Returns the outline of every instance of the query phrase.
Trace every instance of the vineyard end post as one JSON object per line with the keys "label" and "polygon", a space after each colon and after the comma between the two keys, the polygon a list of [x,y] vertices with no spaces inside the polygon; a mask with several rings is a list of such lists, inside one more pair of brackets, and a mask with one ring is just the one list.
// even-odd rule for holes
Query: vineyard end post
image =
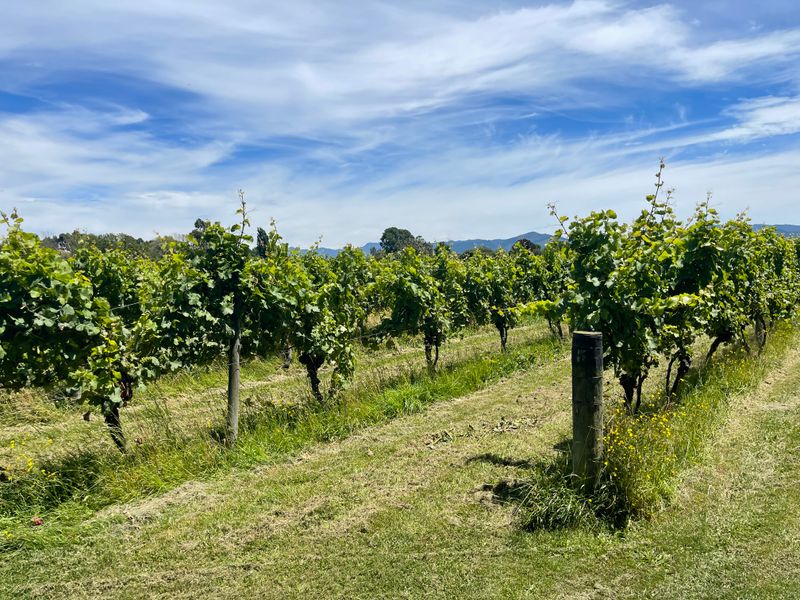
{"label": "vineyard end post", "polygon": [[573,474],[580,485],[596,486],[601,471],[603,456],[603,350],[602,333],[597,332],[575,331],[572,340],[572,404],[573,426],[572,459]]}

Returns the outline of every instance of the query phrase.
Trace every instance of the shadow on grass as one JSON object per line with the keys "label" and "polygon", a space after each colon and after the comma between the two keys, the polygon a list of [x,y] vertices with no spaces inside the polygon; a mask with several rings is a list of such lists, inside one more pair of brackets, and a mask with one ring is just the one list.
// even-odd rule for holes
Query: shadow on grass
{"label": "shadow on grass", "polygon": [[610,487],[604,482],[593,492],[576,483],[571,471],[571,440],[565,439],[554,445],[556,456],[546,459],[532,460],[503,457],[495,454],[482,454],[469,458],[468,462],[483,462],[500,466],[508,466],[524,470],[522,478],[500,481],[487,489],[492,492],[492,500],[497,503],[512,506],[520,528],[531,531],[552,531],[573,528],[600,529],[621,528],[628,522],[628,516]]}
{"label": "shadow on grass", "polygon": [[493,453],[485,453],[468,458],[466,463],[481,462],[499,466],[511,467],[531,470],[535,468],[537,463],[523,459],[514,459],[506,457]]}

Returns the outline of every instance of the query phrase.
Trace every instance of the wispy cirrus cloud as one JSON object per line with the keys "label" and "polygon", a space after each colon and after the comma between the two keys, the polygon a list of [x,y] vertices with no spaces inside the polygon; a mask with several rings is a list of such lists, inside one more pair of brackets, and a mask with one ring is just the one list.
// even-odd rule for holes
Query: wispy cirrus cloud
{"label": "wispy cirrus cloud", "polygon": [[[186,230],[197,215],[228,219],[236,187],[245,187],[264,220],[275,215],[291,241],[307,244],[323,233],[329,244],[375,239],[386,225],[400,224],[434,237],[497,236],[548,225],[544,203],[560,199],[577,212],[603,202],[633,207],[649,186],[652,166],[661,154],[670,157],[678,188],[694,191],[703,173],[708,188],[735,172],[738,185],[717,195],[728,213],[740,210],[764,183],[767,171],[788,195],[794,182],[789,159],[800,151],[797,90],[800,83],[800,17],[780,0],[758,8],[742,3],[740,21],[726,15],[724,3],[687,4],[595,1],[477,3],[294,2],[273,5],[255,2],[78,0],[67,9],[54,0],[15,5],[0,26],[0,207],[20,202],[35,229],[52,231],[75,227],[140,233]],[[754,205],[754,219],[767,221],[785,217],[785,201],[773,198]]]}
{"label": "wispy cirrus cloud", "polygon": [[713,138],[721,140],[753,140],[793,134],[800,132],[800,96],[783,97],[769,96],[749,99],[735,104],[726,111],[736,120],[736,124],[714,134]]}

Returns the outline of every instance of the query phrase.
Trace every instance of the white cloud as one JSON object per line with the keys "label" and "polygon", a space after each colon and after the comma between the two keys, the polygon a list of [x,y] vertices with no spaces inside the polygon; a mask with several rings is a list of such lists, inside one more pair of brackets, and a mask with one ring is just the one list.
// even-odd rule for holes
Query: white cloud
{"label": "white cloud", "polygon": [[446,105],[463,94],[483,92],[537,95],[563,92],[579,78],[603,76],[607,81],[624,81],[634,67],[640,80],[665,78],[700,83],[736,76],[755,66],[787,64],[800,52],[800,29],[704,43],[696,41],[682,14],[668,4],[639,9],[593,0],[501,11],[465,9],[464,15],[444,14],[445,4],[400,11],[376,2],[357,6],[302,1],[283,6],[242,1],[222,5],[211,2],[105,2],[85,0],[71,4],[68,14],[53,1],[22,4],[7,16],[2,33],[10,33],[3,46],[7,57],[38,62],[40,66],[14,75],[22,82],[49,77],[66,66],[105,69],[149,79],[198,94],[239,127],[257,127],[262,134],[305,133]]}
{"label": "white cloud", "polygon": [[796,133],[800,132],[800,96],[788,97],[781,97],[767,96],[743,101],[730,108],[729,113],[739,122],[734,126],[723,130],[710,137],[715,140],[749,140]]}
{"label": "white cloud", "polygon": [[[214,1],[208,0],[74,0],[67,9],[55,0],[21,3],[5,13],[0,31],[0,88],[12,93],[55,94],[76,75],[111,74],[124,83],[157,92],[164,87],[187,95],[146,105],[137,95],[109,100],[104,91],[87,91],[85,106],[58,101],[25,114],[0,116],[0,208],[18,202],[37,230],[125,230],[145,235],[186,230],[197,216],[229,220],[238,186],[247,190],[262,223],[274,215],[292,242],[307,244],[325,232],[328,244],[375,239],[384,226],[407,225],[430,238],[509,235],[548,225],[544,202],[560,199],[571,212],[582,212],[595,204],[638,206],[658,156],[694,146],[731,145],[800,132],[800,99],[785,92],[770,97],[756,86],[792,78],[800,53],[800,27],[771,31],[762,27],[720,36],[692,24],[689,13],[668,3],[645,7],[596,0],[498,8],[479,2],[382,3]],[[632,104],[626,93],[706,89],[748,81],[756,100],[737,101],[717,122],[698,123],[682,105],[674,123],[620,116],[618,127],[578,136],[540,130],[540,122],[559,111]],[[775,220],[786,209],[778,191],[796,189],[793,163],[796,151],[770,157],[703,158],[675,164],[676,184],[696,196],[726,176],[717,194],[738,211],[756,191],[770,185],[770,201],[757,203],[758,220]],[[241,148],[282,143],[285,136],[301,136],[300,149],[259,161],[237,160]],[[513,119],[521,122],[516,139],[498,138],[497,129]],[[514,99],[513,108],[494,102],[497,97]]]}
{"label": "white cloud", "polygon": [[[558,201],[562,214],[583,214],[592,209],[613,207],[625,218],[633,218],[643,206],[643,196],[651,192],[656,164],[652,152],[621,154],[620,138],[587,140],[577,143],[552,138],[508,151],[486,152],[462,150],[441,154],[434,163],[420,159],[401,172],[391,172],[376,180],[342,187],[336,176],[303,178],[288,170],[273,167],[231,181],[228,177],[203,177],[194,191],[168,187],[170,164],[152,174],[162,185],[143,186],[144,191],[71,203],[64,202],[56,196],[46,196],[24,203],[16,199],[28,224],[38,231],[55,232],[78,227],[93,231],[122,230],[144,236],[188,231],[197,216],[232,223],[238,186],[244,189],[253,212],[252,223],[263,226],[276,217],[281,232],[291,243],[307,245],[321,237],[327,246],[374,241],[386,226],[403,226],[430,239],[512,236],[529,230],[552,231],[554,224],[546,209],[547,202]],[[723,216],[730,217],[747,208],[756,222],[797,221],[800,213],[789,190],[800,189],[800,146],[790,150],[757,157],[744,156],[688,161],[669,161],[666,176],[667,185],[676,188],[677,211],[686,216],[710,189]],[[10,206],[13,199],[0,194],[0,205]],[[486,178],[481,175],[494,170],[499,171]]]}
{"label": "white cloud", "polygon": [[[800,29],[774,32],[743,39],[723,40],[706,45],[693,48],[682,47],[675,50],[669,58],[674,59],[686,78],[698,83],[718,81],[751,70],[755,67],[769,68],[774,65],[788,65],[792,69],[797,56],[800,51]],[[783,75],[781,71],[776,70],[771,77],[780,79]],[[765,75],[762,70],[761,77]]]}
{"label": "white cloud", "polygon": [[119,190],[134,190],[167,185],[192,185],[192,178],[201,174],[203,169],[226,156],[233,146],[231,142],[217,141],[191,148],[176,146],[156,139],[144,132],[119,128],[140,122],[147,117],[142,111],[104,113],[68,107],[57,112],[29,115],[17,115],[0,118],[0,163],[2,171],[2,189],[35,196],[48,195],[55,197],[76,187],[109,187]]}

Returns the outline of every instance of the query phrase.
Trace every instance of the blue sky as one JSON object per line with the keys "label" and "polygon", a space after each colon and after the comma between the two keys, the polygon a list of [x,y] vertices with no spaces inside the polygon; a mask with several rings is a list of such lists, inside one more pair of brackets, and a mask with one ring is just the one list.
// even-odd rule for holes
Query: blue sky
{"label": "blue sky", "polygon": [[675,189],[676,209],[685,216],[711,190],[716,206],[726,218],[746,209],[755,222],[800,223],[800,13],[796,0],[637,2],[481,2],[427,1],[387,2],[143,0],[6,2],[0,28],[0,208],[19,207],[29,228],[44,234],[68,230],[121,231],[144,236],[188,231],[197,217],[232,221],[239,187],[246,192],[255,226],[276,218],[280,231],[291,243],[337,245],[375,240],[386,226],[403,226],[430,239],[511,236],[528,230],[553,231],[545,204],[557,201],[563,214],[583,214],[594,208],[614,208],[627,218],[636,215],[651,188],[659,157],[667,158],[666,184]]}

